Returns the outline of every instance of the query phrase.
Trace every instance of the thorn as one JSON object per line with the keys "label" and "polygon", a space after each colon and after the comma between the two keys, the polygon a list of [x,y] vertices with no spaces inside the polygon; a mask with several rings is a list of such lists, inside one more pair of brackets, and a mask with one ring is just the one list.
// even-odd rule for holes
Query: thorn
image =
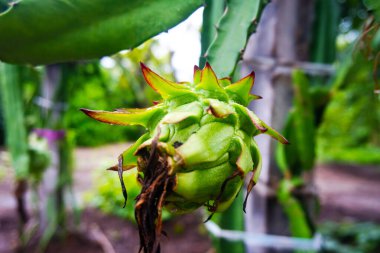
{"label": "thorn", "polygon": [[252,189],[256,184],[253,180],[254,174],[253,172],[252,177],[247,188],[247,190],[245,198],[243,204],[243,212],[246,213],[246,208],[248,197],[250,193],[252,190]]}
{"label": "thorn", "polygon": [[87,115],[91,117],[90,115],[92,114],[90,113],[94,111],[92,110],[87,109],[83,108],[78,109]]}
{"label": "thorn", "polygon": [[116,166],[113,166],[109,168],[108,168],[105,170],[112,171],[118,171],[118,165],[114,165]]}
{"label": "thorn", "polygon": [[123,159],[121,154],[118,159],[118,171],[119,179],[121,184],[123,197],[124,197],[124,203],[123,208],[127,207],[126,206],[127,200],[127,193],[125,185],[123,179]]}

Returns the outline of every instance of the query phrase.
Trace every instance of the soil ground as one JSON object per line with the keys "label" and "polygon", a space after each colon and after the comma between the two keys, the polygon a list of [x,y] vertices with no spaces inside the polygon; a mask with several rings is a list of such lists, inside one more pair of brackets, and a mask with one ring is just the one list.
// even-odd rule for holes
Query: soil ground
{"label": "soil ground", "polygon": [[[369,221],[380,223],[380,167],[341,165],[319,165],[316,170],[315,177],[321,204],[320,221],[330,220],[337,221]],[[54,239],[52,244],[47,248],[47,252],[62,253],[93,253],[102,252],[101,247],[94,241],[101,241],[103,248],[111,245],[115,253],[128,252],[137,252],[139,242],[137,229],[134,224],[120,218],[110,215],[106,215],[93,208],[87,208],[82,211],[82,220],[80,229],[87,237],[82,237],[77,234],[70,234],[64,242]],[[164,223],[164,230],[168,233],[168,238],[162,237],[162,252],[169,253],[179,252],[184,253],[199,253],[212,252],[211,242],[203,225],[201,215],[198,213],[173,219]],[[126,148],[128,144],[118,144],[95,148],[79,148],[76,152],[76,168],[74,176],[76,199],[82,204],[83,195],[94,190],[94,185],[97,177],[101,176],[107,166],[114,165],[117,155]],[[17,228],[17,219],[13,196],[12,171],[9,167],[8,159],[5,153],[0,151],[0,253],[6,253],[15,252],[18,243]],[[89,238],[93,238],[92,242]]]}

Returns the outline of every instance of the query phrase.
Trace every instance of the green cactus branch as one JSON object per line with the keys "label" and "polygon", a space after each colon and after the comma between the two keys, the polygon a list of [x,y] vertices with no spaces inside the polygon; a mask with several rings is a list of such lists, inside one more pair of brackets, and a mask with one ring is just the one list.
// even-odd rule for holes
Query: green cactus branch
{"label": "green cactus branch", "polygon": [[216,35],[216,31],[215,27],[217,23],[220,19],[223,13],[225,6],[225,0],[205,0],[205,5],[203,15],[203,21],[201,33],[201,56],[199,62],[199,67],[203,68],[206,62],[205,54],[208,48],[214,39]]}
{"label": "green cactus branch", "polygon": [[[25,118],[19,76],[20,78],[20,67],[7,64],[0,62],[0,96],[1,108],[3,113],[5,125],[6,145],[10,153],[12,165],[15,172],[16,181],[15,198],[17,202],[17,211],[22,225],[27,223],[28,217],[28,213],[26,207],[26,194],[28,186],[27,178],[29,174],[30,158],[28,151],[27,131],[25,125]],[[22,226],[20,226],[19,234],[22,235]]]}
{"label": "green cactus branch", "polygon": [[240,61],[250,35],[255,31],[262,12],[268,1],[264,0],[228,0],[225,12],[216,26],[216,36],[204,56],[207,61],[211,64],[218,75],[224,77],[232,77],[239,59]]}
{"label": "green cactus branch", "polygon": [[94,0],[90,1],[84,0],[67,0],[47,1],[35,0],[9,1],[0,0],[0,60],[11,63],[26,64],[45,64],[96,58],[107,55],[113,54],[121,50],[134,48],[151,37],[174,26],[186,18],[203,4],[202,0],[175,1],[169,0]]}
{"label": "green cactus branch", "polygon": [[11,154],[12,160],[12,164],[15,170],[15,174],[18,179],[24,179],[28,176],[29,160],[27,138],[27,132],[25,126],[25,122],[21,89],[19,79],[19,67],[3,63],[0,63],[0,81],[1,99],[5,125],[6,135],[6,144]]}

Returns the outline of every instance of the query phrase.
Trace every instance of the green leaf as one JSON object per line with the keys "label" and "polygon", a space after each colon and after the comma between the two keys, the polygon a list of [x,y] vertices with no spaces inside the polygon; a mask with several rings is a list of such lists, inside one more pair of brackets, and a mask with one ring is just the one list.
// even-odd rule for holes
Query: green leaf
{"label": "green leaf", "polygon": [[169,0],[83,0],[23,0],[13,4],[13,8],[7,8],[8,1],[0,0],[0,60],[12,63],[19,63],[44,64],[95,58],[116,53],[121,50],[134,48],[146,40],[176,25],[202,5],[202,0],[175,1]]}
{"label": "green leaf", "polygon": [[292,196],[292,190],[296,187],[302,185],[302,179],[298,178],[295,178],[291,180],[282,180],[278,188],[277,193],[277,197],[287,216],[289,220],[289,223],[292,236],[296,237],[305,238],[312,238],[312,232],[309,226],[307,219],[306,213],[300,202],[296,198]]}

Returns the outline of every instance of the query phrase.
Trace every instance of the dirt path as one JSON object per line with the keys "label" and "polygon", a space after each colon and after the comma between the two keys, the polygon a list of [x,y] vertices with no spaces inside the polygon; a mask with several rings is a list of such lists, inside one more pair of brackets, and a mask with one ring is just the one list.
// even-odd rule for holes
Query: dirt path
{"label": "dirt path", "polygon": [[340,221],[345,220],[372,221],[380,223],[380,167],[364,167],[345,165],[320,165],[316,171],[316,183],[319,193],[321,204],[321,220],[331,220]]}

